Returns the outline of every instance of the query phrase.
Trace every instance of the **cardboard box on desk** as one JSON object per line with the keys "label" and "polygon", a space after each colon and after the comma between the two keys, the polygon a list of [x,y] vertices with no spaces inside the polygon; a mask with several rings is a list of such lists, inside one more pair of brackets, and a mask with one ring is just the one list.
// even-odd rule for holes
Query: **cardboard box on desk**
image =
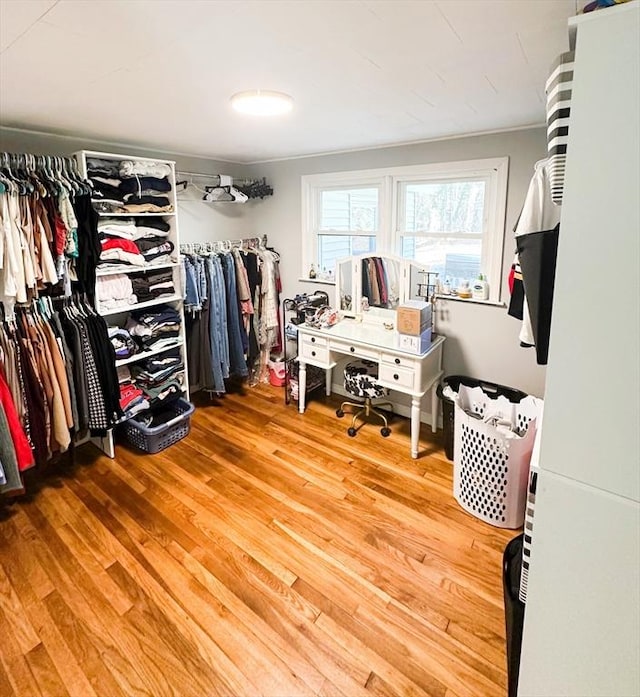
{"label": "cardboard box on desk", "polygon": [[415,336],[406,334],[397,334],[397,347],[405,351],[418,355],[423,354],[430,347],[432,336],[431,326],[419,335]]}
{"label": "cardboard box on desk", "polygon": [[396,328],[399,333],[404,335],[421,336],[431,325],[431,305],[423,301],[409,300],[398,306],[397,311]]}

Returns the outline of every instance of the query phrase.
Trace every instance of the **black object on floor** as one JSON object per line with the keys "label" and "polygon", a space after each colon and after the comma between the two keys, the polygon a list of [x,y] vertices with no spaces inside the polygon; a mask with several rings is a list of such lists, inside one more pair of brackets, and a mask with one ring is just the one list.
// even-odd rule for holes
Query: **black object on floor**
{"label": "black object on floor", "polygon": [[521,651],[525,606],[519,598],[520,583],[522,563],[523,533],[513,539],[507,544],[503,556],[503,583],[505,610],[508,686],[508,697],[517,697],[517,693]]}

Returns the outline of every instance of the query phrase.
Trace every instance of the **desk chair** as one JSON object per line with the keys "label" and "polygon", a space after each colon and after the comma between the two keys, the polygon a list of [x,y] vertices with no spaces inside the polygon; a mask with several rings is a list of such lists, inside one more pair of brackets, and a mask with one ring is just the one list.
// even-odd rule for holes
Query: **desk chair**
{"label": "desk chair", "polygon": [[[363,360],[357,360],[347,364],[344,370],[344,384],[345,390],[356,397],[364,398],[364,402],[356,402],[344,401],[336,411],[336,415],[341,418],[345,415],[344,407],[349,406],[358,410],[353,413],[352,422],[346,433],[351,437],[355,437],[359,429],[364,423],[356,428],[357,419],[364,413],[365,418],[373,415],[379,418],[384,424],[380,432],[383,437],[388,437],[391,433],[386,416],[373,406],[372,400],[384,397],[388,394],[388,390],[377,383],[378,371],[378,365],[374,362]],[[393,407],[389,401],[375,404],[380,407]]]}

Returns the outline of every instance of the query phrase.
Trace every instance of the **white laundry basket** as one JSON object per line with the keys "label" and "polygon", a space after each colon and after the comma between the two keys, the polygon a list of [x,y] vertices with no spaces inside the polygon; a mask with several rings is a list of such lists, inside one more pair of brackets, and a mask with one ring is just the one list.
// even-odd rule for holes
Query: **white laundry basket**
{"label": "white laundry basket", "polygon": [[[467,511],[485,522],[498,527],[513,529],[523,526],[529,468],[536,430],[536,421],[543,402],[533,397],[527,397],[519,403],[512,403],[504,397],[493,399],[479,388],[468,388],[461,386],[456,399],[455,409],[454,464],[454,495],[459,504]],[[513,427],[518,429],[519,435],[511,431]]]}

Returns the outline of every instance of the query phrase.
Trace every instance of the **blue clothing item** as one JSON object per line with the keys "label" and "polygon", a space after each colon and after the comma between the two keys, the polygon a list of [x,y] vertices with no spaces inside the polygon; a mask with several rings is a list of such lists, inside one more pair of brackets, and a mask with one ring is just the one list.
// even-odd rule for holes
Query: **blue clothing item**
{"label": "blue clothing item", "polygon": [[235,269],[235,262],[231,253],[225,253],[222,257],[222,265],[225,281],[226,289],[227,311],[227,327],[229,339],[230,357],[230,369],[231,373],[243,377],[248,376],[248,369],[243,348],[243,344],[240,323],[239,301],[237,295]]}
{"label": "blue clothing item", "polygon": [[205,264],[210,301],[209,302],[209,339],[211,354],[211,364],[213,380],[213,390],[219,393],[225,393],[225,388],[222,370],[222,343],[220,333],[219,306],[219,294],[216,289],[216,282],[214,277],[217,273],[212,258],[210,257],[206,259]]}
{"label": "blue clothing item", "polygon": [[210,325],[214,325],[214,329],[215,335],[219,344],[221,367],[223,377],[228,378],[230,374],[230,357],[228,331],[225,281],[221,259],[217,256],[211,256],[211,262],[213,271],[212,306]]}
{"label": "blue clothing item", "polygon": [[201,311],[202,305],[199,290],[199,286],[194,258],[183,256],[184,263],[186,294],[184,308],[191,311]]}

